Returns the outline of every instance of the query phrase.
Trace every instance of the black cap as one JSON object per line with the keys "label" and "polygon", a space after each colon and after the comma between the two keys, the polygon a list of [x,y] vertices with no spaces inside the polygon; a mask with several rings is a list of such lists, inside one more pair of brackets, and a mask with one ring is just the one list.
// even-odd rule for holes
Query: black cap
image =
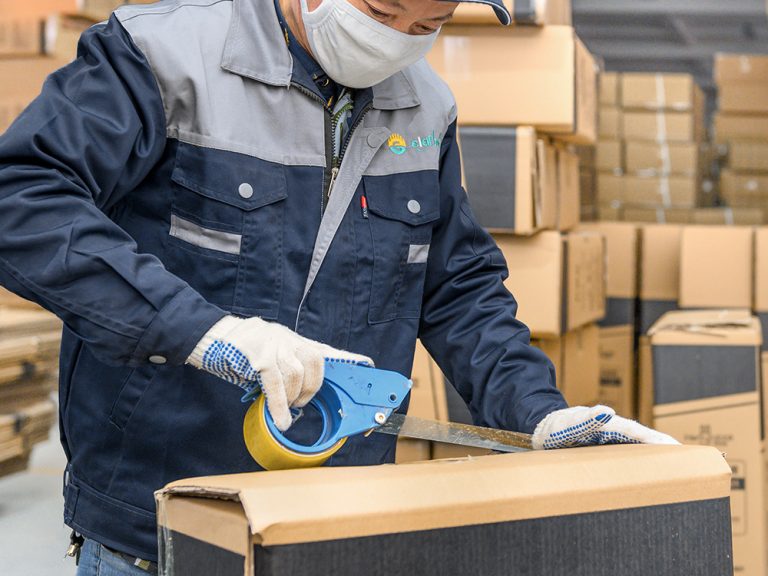
{"label": "black cap", "polygon": [[503,0],[448,0],[446,1],[470,2],[476,4],[482,4],[491,6],[502,24],[506,26],[511,24],[512,20],[510,12],[504,4]]}

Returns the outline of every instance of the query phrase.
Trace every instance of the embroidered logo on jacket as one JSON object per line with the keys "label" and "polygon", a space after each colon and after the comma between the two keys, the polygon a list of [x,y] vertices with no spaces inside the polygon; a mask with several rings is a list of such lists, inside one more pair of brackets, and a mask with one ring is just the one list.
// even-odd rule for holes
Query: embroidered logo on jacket
{"label": "embroidered logo on jacket", "polygon": [[397,155],[404,155],[409,149],[424,150],[435,147],[440,147],[442,141],[433,133],[426,136],[414,138],[409,145],[405,139],[401,134],[395,133],[391,134],[388,140],[388,146],[393,153]]}

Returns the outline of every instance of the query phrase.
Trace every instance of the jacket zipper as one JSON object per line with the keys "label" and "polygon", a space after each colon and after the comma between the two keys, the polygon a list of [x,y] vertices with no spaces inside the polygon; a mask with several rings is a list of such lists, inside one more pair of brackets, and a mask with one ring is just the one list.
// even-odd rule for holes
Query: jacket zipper
{"label": "jacket zipper", "polygon": [[372,109],[372,104],[368,104],[362,111],[359,117],[351,127],[344,140],[342,143],[338,159],[332,170],[332,176],[327,196],[329,199],[337,177],[350,140],[354,132],[361,123],[367,114]]}

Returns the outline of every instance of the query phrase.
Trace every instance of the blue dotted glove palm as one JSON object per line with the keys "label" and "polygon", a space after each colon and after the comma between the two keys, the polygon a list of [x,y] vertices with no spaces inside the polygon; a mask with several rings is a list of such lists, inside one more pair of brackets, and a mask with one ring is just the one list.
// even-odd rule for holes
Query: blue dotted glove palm
{"label": "blue dotted glove palm", "polygon": [[617,416],[614,410],[605,406],[599,405],[594,407],[573,407],[556,411],[546,416],[538,425],[533,435],[532,440],[534,449],[552,449],[611,444],[660,444],[673,445],[680,444],[674,438],[646,427],[635,421]]}
{"label": "blue dotted glove palm", "polygon": [[248,396],[260,391],[265,394],[268,408],[277,427],[284,432],[293,422],[291,407],[301,408],[309,402],[322,385],[325,361],[348,362],[373,366],[373,361],[368,357],[343,351],[303,337],[284,326],[257,318],[241,319],[229,315],[216,324],[200,341],[186,362],[242,388]]}

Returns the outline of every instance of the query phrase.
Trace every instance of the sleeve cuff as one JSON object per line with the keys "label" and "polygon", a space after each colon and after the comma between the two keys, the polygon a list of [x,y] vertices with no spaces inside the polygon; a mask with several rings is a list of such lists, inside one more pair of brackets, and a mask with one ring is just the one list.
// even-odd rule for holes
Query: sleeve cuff
{"label": "sleeve cuff", "polygon": [[177,365],[184,364],[198,343],[211,328],[227,315],[224,310],[208,302],[190,286],[181,291],[160,310],[139,341],[129,363],[135,367],[147,363]]}

